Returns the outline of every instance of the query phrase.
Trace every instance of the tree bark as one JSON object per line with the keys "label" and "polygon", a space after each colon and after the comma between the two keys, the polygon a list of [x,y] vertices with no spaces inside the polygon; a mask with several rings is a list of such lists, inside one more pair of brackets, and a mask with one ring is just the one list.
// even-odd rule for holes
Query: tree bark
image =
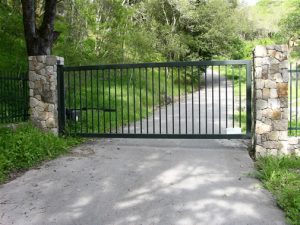
{"label": "tree bark", "polygon": [[45,0],[45,10],[42,23],[38,28],[36,24],[35,9],[35,0],[21,0],[22,3],[23,17],[24,33],[26,42],[27,52],[28,56],[45,55],[50,55],[53,44],[57,39],[60,34],[54,30],[54,23],[56,12],[56,8],[57,0]]}

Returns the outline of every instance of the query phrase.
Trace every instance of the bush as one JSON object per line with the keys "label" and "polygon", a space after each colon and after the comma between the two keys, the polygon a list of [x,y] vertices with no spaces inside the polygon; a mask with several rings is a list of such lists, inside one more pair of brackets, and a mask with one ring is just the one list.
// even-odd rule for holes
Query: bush
{"label": "bush", "polygon": [[259,158],[256,164],[258,172],[257,175],[259,179],[263,182],[264,186],[274,194],[277,200],[279,206],[286,212],[286,216],[287,220],[290,224],[296,225],[300,225],[300,158],[295,156],[284,157],[265,157]]}
{"label": "bush", "polygon": [[0,127],[0,182],[5,181],[8,177],[9,173],[16,171],[27,169],[38,164],[43,160],[51,159],[56,157],[63,153],[67,152],[70,147],[80,143],[80,139],[73,138],[69,137],[58,137],[50,133],[42,132],[38,129],[33,127],[31,124],[26,123],[18,126],[14,129],[6,127]]}

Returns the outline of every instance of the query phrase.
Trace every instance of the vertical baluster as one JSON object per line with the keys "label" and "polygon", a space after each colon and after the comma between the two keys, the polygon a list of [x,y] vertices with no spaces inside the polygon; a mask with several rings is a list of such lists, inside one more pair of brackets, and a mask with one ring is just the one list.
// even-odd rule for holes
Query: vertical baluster
{"label": "vertical baluster", "polygon": [[[70,73],[72,72],[68,72],[67,75],[67,91],[68,89],[67,93],[65,93],[68,99],[68,104],[66,108],[68,108],[72,116],[72,111],[74,110],[76,115],[76,111],[74,105],[72,107],[71,100],[71,90]],[[73,124],[74,121],[71,120],[74,119],[70,115],[69,122],[70,124],[70,120]]]}
{"label": "vertical baluster", "polygon": [[172,69],[171,75],[172,83],[172,133],[173,135],[175,131],[174,126],[174,68],[172,65],[171,69]]}
{"label": "vertical baluster", "polygon": [[88,112],[88,98],[87,83],[87,70],[84,70],[84,81],[85,85],[84,83],[85,87],[85,105],[86,111],[85,109],[86,113],[86,133],[89,133],[89,127]]}
{"label": "vertical baluster", "polygon": [[97,125],[98,133],[100,133],[100,111],[99,96],[99,69],[97,69],[96,72],[96,79],[97,85],[96,83],[97,92],[96,90],[97,98],[97,117],[98,123]]}
{"label": "vertical baluster", "polygon": [[142,127],[143,129],[142,124],[142,117],[143,119],[142,112],[142,81],[141,68],[139,68],[139,89],[140,99],[139,97],[140,103],[140,132],[142,135]]}
{"label": "vertical baluster", "polygon": [[200,90],[201,84],[201,75],[199,66],[197,66],[198,82],[198,122],[199,130],[199,134],[201,134],[201,88]]}
{"label": "vertical baluster", "polygon": [[233,65],[231,66],[232,70],[232,116],[233,114],[232,118],[233,128],[234,128],[235,117],[234,114],[235,116],[234,107],[234,96],[235,98],[234,93],[235,84],[234,81],[234,73],[235,75],[234,71],[234,67]]}
{"label": "vertical baluster", "polygon": [[160,80],[161,76],[161,70],[159,66],[158,71],[158,89],[159,105],[159,132],[161,135],[161,86],[160,88],[161,83],[160,85],[161,79]]}
{"label": "vertical baluster", "polygon": [[118,133],[118,112],[117,107],[118,109],[117,104],[117,72],[115,67],[114,72],[114,83],[115,99],[114,98],[115,104],[114,103],[115,112],[115,133]]}
{"label": "vertical baluster", "polygon": [[91,103],[92,113],[91,111],[92,115],[92,133],[94,133],[94,99],[93,94],[94,96],[93,89],[93,72],[94,71],[90,70],[90,76],[91,82],[90,80],[91,88]]}
{"label": "vertical baluster", "polygon": [[109,107],[108,105],[109,113],[109,132],[111,135],[112,131],[112,125],[111,110],[111,76],[110,69],[108,69],[108,90],[109,92],[108,97]]}
{"label": "vertical baluster", "polygon": [[299,80],[298,74],[299,76],[298,71],[298,65],[296,62],[296,137],[298,133],[298,78]]}
{"label": "vertical baluster", "polygon": [[82,104],[82,80],[81,76],[82,76],[81,70],[78,70],[79,84],[79,94],[80,102],[79,100],[80,112],[80,132],[82,135],[83,131],[83,119]]}
{"label": "vertical baluster", "polygon": [[123,99],[123,70],[124,69],[120,68],[120,73],[121,77],[120,77],[121,93],[121,119],[122,129],[121,127],[122,131],[122,135],[124,132],[124,114]]}
{"label": "vertical baluster", "polygon": [[220,71],[220,64],[218,67],[218,75],[219,87],[218,92],[219,90],[219,134],[221,134],[221,86]]}
{"label": "vertical baluster", "polygon": [[148,116],[149,118],[148,111],[148,69],[146,66],[145,70],[146,76],[146,119],[147,123],[146,123],[147,125],[147,129],[146,127],[147,131],[147,135],[149,132],[149,120]]}
{"label": "vertical baluster", "polygon": [[184,71],[184,82],[185,88],[184,86],[185,96],[185,128],[186,134],[188,133],[188,129],[187,114],[187,69],[185,66]]}
{"label": "vertical baluster", "polygon": [[191,83],[192,99],[192,134],[194,134],[194,87],[193,87],[194,85],[193,66],[191,68]]}
{"label": "vertical baluster", "polygon": [[168,103],[167,102],[167,97],[168,99],[167,92],[167,75],[168,77],[167,72],[167,67],[165,67],[165,94],[164,92],[165,100],[165,108],[166,124],[166,134],[168,134],[168,119],[167,112],[168,114],[167,107]]}
{"label": "vertical baluster", "polygon": [[181,101],[180,94],[181,96],[180,91],[181,93],[180,89],[180,85],[181,81],[180,76],[180,67],[178,67],[178,94],[179,102],[178,100],[179,108],[179,134],[181,134]]}
{"label": "vertical baluster", "polygon": [[212,66],[211,74],[212,84],[212,134],[214,134],[214,118],[215,120],[214,111],[214,66]]}
{"label": "vertical baluster", "polygon": [[207,101],[207,66],[205,66],[205,125],[206,135],[208,132],[208,120],[207,122],[208,116]]}
{"label": "vertical baluster", "polygon": [[239,65],[239,125],[240,129],[242,127],[241,124],[241,65]]}
{"label": "vertical baluster", "polygon": [[225,108],[226,114],[226,128],[228,128],[228,75],[227,64],[225,67],[225,100],[226,110]]}
{"label": "vertical baluster", "polygon": [[102,79],[103,77],[102,83],[103,101],[102,105],[103,119],[103,133],[106,133],[106,119],[105,106],[106,108],[105,95],[106,95],[105,92],[105,71],[103,68],[102,73]]}
{"label": "vertical baluster", "polygon": [[292,107],[293,109],[292,104],[293,99],[292,88],[293,78],[292,73],[293,75],[292,70],[292,63],[290,63],[290,123],[289,121],[290,129],[290,133],[292,130]]}
{"label": "vertical baluster", "polygon": [[152,74],[151,72],[152,76],[152,106],[153,116],[152,114],[153,118],[153,134],[155,134],[155,91],[154,87],[155,89],[154,84],[154,69],[152,66]]}
{"label": "vertical baluster", "polygon": [[[77,121],[78,123],[77,118],[78,111],[77,108],[77,102],[76,87],[77,89],[76,82],[76,74],[74,69],[73,72],[73,102],[75,113],[74,128],[75,135],[77,132]],[[79,117],[82,115],[79,115],[78,118],[79,121]],[[70,95],[72,94],[70,93],[69,93]]]}
{"label": "vertical baluster", "polygon": [[129,88],[130,82],[129,75],[128,71],[129,72],[128,68],[126,68],[126,73],[127,89],[127,121],[128,135],[130,132],[130,111],[129,96]]}
{"label": "vertical baluster", "polygon": [[135,94],[136,90],[136,81],[135,70],[133,67],[132,71],[133,75],[133,103],[134,111],[133,109],[134,117],[134,134],[136,134],[136,92]]}

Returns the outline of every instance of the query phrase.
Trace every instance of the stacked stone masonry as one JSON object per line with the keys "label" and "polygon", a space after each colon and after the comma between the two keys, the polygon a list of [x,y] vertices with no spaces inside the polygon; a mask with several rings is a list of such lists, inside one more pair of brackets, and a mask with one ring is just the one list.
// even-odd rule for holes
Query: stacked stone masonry
{"label": "stacked stone masonry", "polygon": [[57,65],[58,61],[63,65],[63,58],[55,56],[29,56],[29,83],[30,105],[30,118],[33,124],[43,130],[47,131],[51,131],[56,134],[58,133],[58,113],[57,109],[58,105],[57,100]]}
{"label": "stacked stone masonry", "polygon": [[254,117],[253,121],[255,126],[254,131],[254,144],[256,156],[272,155],[289,154],[293,152],[297,152],[299,148],[299,143],[298,138],[289,138],[288,135],[288,85],[289,79],[287,55],[287,46],[284,45],[280,46],[257,46],[254,51]]}

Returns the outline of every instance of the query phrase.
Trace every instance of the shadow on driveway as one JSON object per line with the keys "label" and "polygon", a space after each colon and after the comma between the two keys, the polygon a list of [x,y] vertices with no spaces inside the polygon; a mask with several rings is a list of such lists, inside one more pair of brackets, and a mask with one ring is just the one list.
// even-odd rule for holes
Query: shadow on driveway
{"label": "shadow on driveway", "polygon": [[75,148],[72,154],[47,163],[39,169],[29,171],[24,175],[9,183],[1,186],[0,223],[4,225],[13,224],[23,225],[32,224],[41,225],[46,224],[73,225],[98,225],[145,224],[181,225],[198,224],[221,225],[246,224],[265,225],[285,224],[283,214],[276,206],[270,194],[261,188],[260,183],[248,175],[253,172],[253,163],[249,157],[244,143],[238,140],[192,140],[108,139],[99,139]]}

